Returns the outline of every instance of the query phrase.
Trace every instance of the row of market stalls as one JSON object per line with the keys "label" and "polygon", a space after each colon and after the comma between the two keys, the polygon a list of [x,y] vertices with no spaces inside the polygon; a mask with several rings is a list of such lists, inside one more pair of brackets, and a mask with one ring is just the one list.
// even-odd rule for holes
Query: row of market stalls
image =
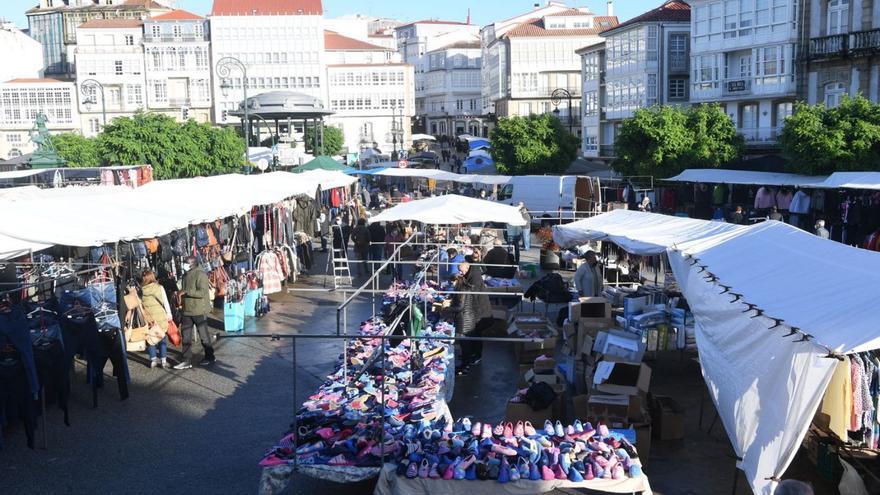
{"label": "row of market stalls", "polygon": [[[750,226],[620,210],[554,228],[554,240],[565,248],[593,241],[611,242],[633,255],[664,255],[696,320],[696,342],[705,382],[736,453],[738,465],[756,493],[770,494],[798,451],[824,397],[823,411],[836,410],[847,416],[842,389],[825,395],[833,375],[849,373],[849,359],[858,353],[880,349],[880,332],[870,312],[880,283],[880,254],[820,238],[782,222],[768,221]],[[868,186],[873,178],[864,175],[828,177],[826,184]],[[849,417],[832,419],[849,427]],[[689,179],[707,180],[706,174]]]}

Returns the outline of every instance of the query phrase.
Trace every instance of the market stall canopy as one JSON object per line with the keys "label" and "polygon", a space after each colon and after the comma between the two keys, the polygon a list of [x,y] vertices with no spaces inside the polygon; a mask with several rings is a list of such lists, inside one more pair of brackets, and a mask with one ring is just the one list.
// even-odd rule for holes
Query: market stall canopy
{"label": "market stall canopy", "polygon": [[554,227],[553,232],[554,241],[565,249],[591,241],[609,241],[617,244],[630,253],[638,255],[654,255],[662,253],[673,244],[706,237],[725,232],[740,230],[746,227],[722,222],[709,221],[627,210],[615,210],[597,216]]}
{"label": "market stall canopy", "polygon": [[844,188],[853,189],[880,190],[880,172],[834,172],[821,183],[816,186],[823,188]]}
{"label": "market stall canopy", "polygon": [[687,169],[678,175],[664,180],[676,182],[711,183],[746,185],[794,186],[815,187],[827,178],[823,176],[811,176],[783,173],[718,169]]}
{"label": "market stall canopy", "polygon": [[348,167],[328,156],[320,156],[292,170],[293,172],[298,173],[313,170],[337,171],[341,172],[348,168]]}
{"label": "market stall canopy", "polygon": [[491,158],[491,154],[485,149],[478,149],[470,151],[468,157],[484,157]]}
{"label": "market stall canopy", "polygon": [[746,476],[755,492],[770,495],[775,487],[772,480],[781,477],[797,452],[839,361],[831,356],[880,348],[880,328],[868,313],[876,302],[876,289],[880,284],[880,253],[854,248],[815,236],[784,223],[769,221],[747,227],[621,210],[554,229],[554,240],[565,246],[589,240],[609,240],[636,254],[657,254],[665,250],[676,279],[696,319],[696,338],[705,381]]}
{"label": "market stall canopy", "polygon": [[495,222],[517,226],[524,226],[525,222],[518,208],[484,200],[457,195],[446,195],[403,203],[386,210],[370,219],[370,223],[410,220],[431,224],[446,225]]}
{"label": "market stall canopy", "polygon": [[487,175],[473,174],[457,174],[435,169],[387,168],[369,173],[375,175],[391,177],[409,177],[428,178],[440,181],[447,181],[469,183],[478,183],[492,185],[506,184],[511,180],[510,176]]}
{"label": "market stall canopy", "polygon": [[464,164],[467,171],[481,170],[488,169],[495,170],[495,164],[494,160],[490,157],[480,156],[471,156],[464,160]]}
{"label": "market stall canopy", "polygon": [[4,260],[16,258],[22,256],[51,247],[51,245],[23,240],[0,234],[0,260]]}
{"label": "market stall canopy", "polygon": [[412,141],[434,141],[437,139],[436,138],[430,135],[424,134],[413,134],[411,137]]}
{"label": "market stall canopy", "polygon": [[483,148],[491,148],[491,145],[488,139],[482,138],[468,138],[469,149],[471,150]]}
{"label": "market stall canopy", "polygon": [[353,184],[357,179],[338,172],[317,170],[296,174],[281,172],[245,176],[237,174],[151,182],[137,189],[93,187],[41,190],[39,194],[30,194],[0,198],[0,217],[5,218],[0,227],[0,235],[21,241],[43,245],[94,246],[120,241],[155,237],[185,227],[247,212],[254,206],[272,204],[303,193],[312,196],[319,190]]}

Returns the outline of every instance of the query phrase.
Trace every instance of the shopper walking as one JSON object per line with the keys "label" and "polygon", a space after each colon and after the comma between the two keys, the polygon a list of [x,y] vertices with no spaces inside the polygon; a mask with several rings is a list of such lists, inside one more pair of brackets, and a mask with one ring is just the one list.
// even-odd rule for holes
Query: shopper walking
{"label": "shopper walking", "polygon": [[384,258],[384,244],[386,233],[385,227],[380,222],[375,222],[370,224],[368,228],[370,235],[370,245],[369,249],[370,257],[370,271],[371,273],[379,268]]}
{"label": "shopper walking", "polygon": [[193,356],[192,347],[196,329],[197,330],[205,355],[199,365],[208,366],[215,362],[214,350],[212,344],[212,338],[207,325],[207,315],[212,311],[212,302],[209,297],[209,290],[210,284],[206,273],[198,264],[194,256],[188,256],[183,264],[184,275],[182,280],[183,302],[182,320],[181,327],[182,339],[183,361],[175,366],[175,370],[183,370],[192,368],[192,360]]}
{"label": "shopper walking", "polygon": [[[531,240],[530,236],[531,224],[532,218],[523,201],[518,202],[518,208],[522,217],[525,222],[525,224],[522,229],[522,234],[523,248],[527,251],[529,251],[531,246],[530,245]],[[518,257],[517,260],[518,263]]]}
{"label": "shopper walking", "polygon": [[361,262],[357,264],[361,267],[360,270],[362,276],[367,276],[369,272],[368,265],[370,242],[370,233],[366,225],[366,219],[360,218],[352,231],[351,236],[354,246],[354,250],[356,257]]}
{"label": "shopper walking", "polygon": [[[455,328],[467,337],[482,337],[484,332],[492,326],[491,306],[482,277],[481,271],[471,267],[469,263],[463,261],[459,266],[459,274],[455,280],[455,291],[462,293],[454,295],[451,311],[455,314]],[[478,341],[461,341],[462,357],[460,366],[455,370],[459,374],[467,374],[473,366],[479,365],[482,359],[483,343]]]}
{"label": "shopper walking", "polygon": [[331,223],[330,212],[327,206],[322,206],[321,209],[320,215],[317,220],[319,233],[320,233],[321,251],[326,253],[328,250],[328,241],[330,237]]}
{"label": "shopper walking", "polygon": [[821,219],[816,221],[814,233],[819,237],[825,239],[830,239],[830,233],[825,227],[825,221]]}
{"label": "shopper walking", "polygon": [[[165,290],[157,281],[155,273],[151,270],[145,270],[142,275],[142,303],[146,317],[151,326],[147,336],[147,345],[146,349],[150,358],[150,368],[156,368],[161,364],[162,368],[169,368],[170,366],[167,360],[167,340],[168,322],[173,318]],[[158,332],[153,334],[155,328]],[[155,327],[151,324],[155,323]]]}

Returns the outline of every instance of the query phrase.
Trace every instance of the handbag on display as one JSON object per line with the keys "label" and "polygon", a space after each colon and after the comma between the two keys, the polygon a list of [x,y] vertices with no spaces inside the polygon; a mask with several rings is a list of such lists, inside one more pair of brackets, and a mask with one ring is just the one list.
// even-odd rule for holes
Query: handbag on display
{"label": "handbag on display", "polygon": [[127,352],[141,352],[146,350],[146,340],[149,327],[144,316],[142,306],[138,305],[128,311],[125,318],[124,331]]}
{"label": "handbag on display", "polygon": [[168,319],[168,328],[166,334],[170,343],[175,346],[180,346],[182,341],[180,331],[173,319]]}

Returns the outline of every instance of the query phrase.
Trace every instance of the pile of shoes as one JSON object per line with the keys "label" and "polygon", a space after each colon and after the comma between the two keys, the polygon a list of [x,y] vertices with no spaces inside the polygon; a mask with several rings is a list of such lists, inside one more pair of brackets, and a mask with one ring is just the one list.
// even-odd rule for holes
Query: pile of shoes
{"label": "pile of shoes", "polygon": [[597,479],[609,479],[618,480],[643,476],[636,449],[627,441],[611,434],[605,425],[599,424],[595,430],[590,423],[583,424],[579,421],[565,427],[558,421],[554,424],[548,421],[540,431],[529,422],[492,425],[472,422],[470,418],[463,418],[453,424],[422,428],[402,428],[403,435],[398,444],[401,456],[396,474],[410,478],[420,478],[454,480],[494,480],[504,483],[521,480],[542,481],[565,480],[577,483]]}
{"label": "pile of shoes", "polygon": [[430,304],[436,302],[441,302],[445,299],[445,295],[437,293],[441,290],[441,286],[435,281],[428,280],[417,284],[410,281],[404,282],[395,282],[385,293],[383,297],[383,306],[386,307],[392,306],[399,301],[408,301],[411,295],[414,301]]}

